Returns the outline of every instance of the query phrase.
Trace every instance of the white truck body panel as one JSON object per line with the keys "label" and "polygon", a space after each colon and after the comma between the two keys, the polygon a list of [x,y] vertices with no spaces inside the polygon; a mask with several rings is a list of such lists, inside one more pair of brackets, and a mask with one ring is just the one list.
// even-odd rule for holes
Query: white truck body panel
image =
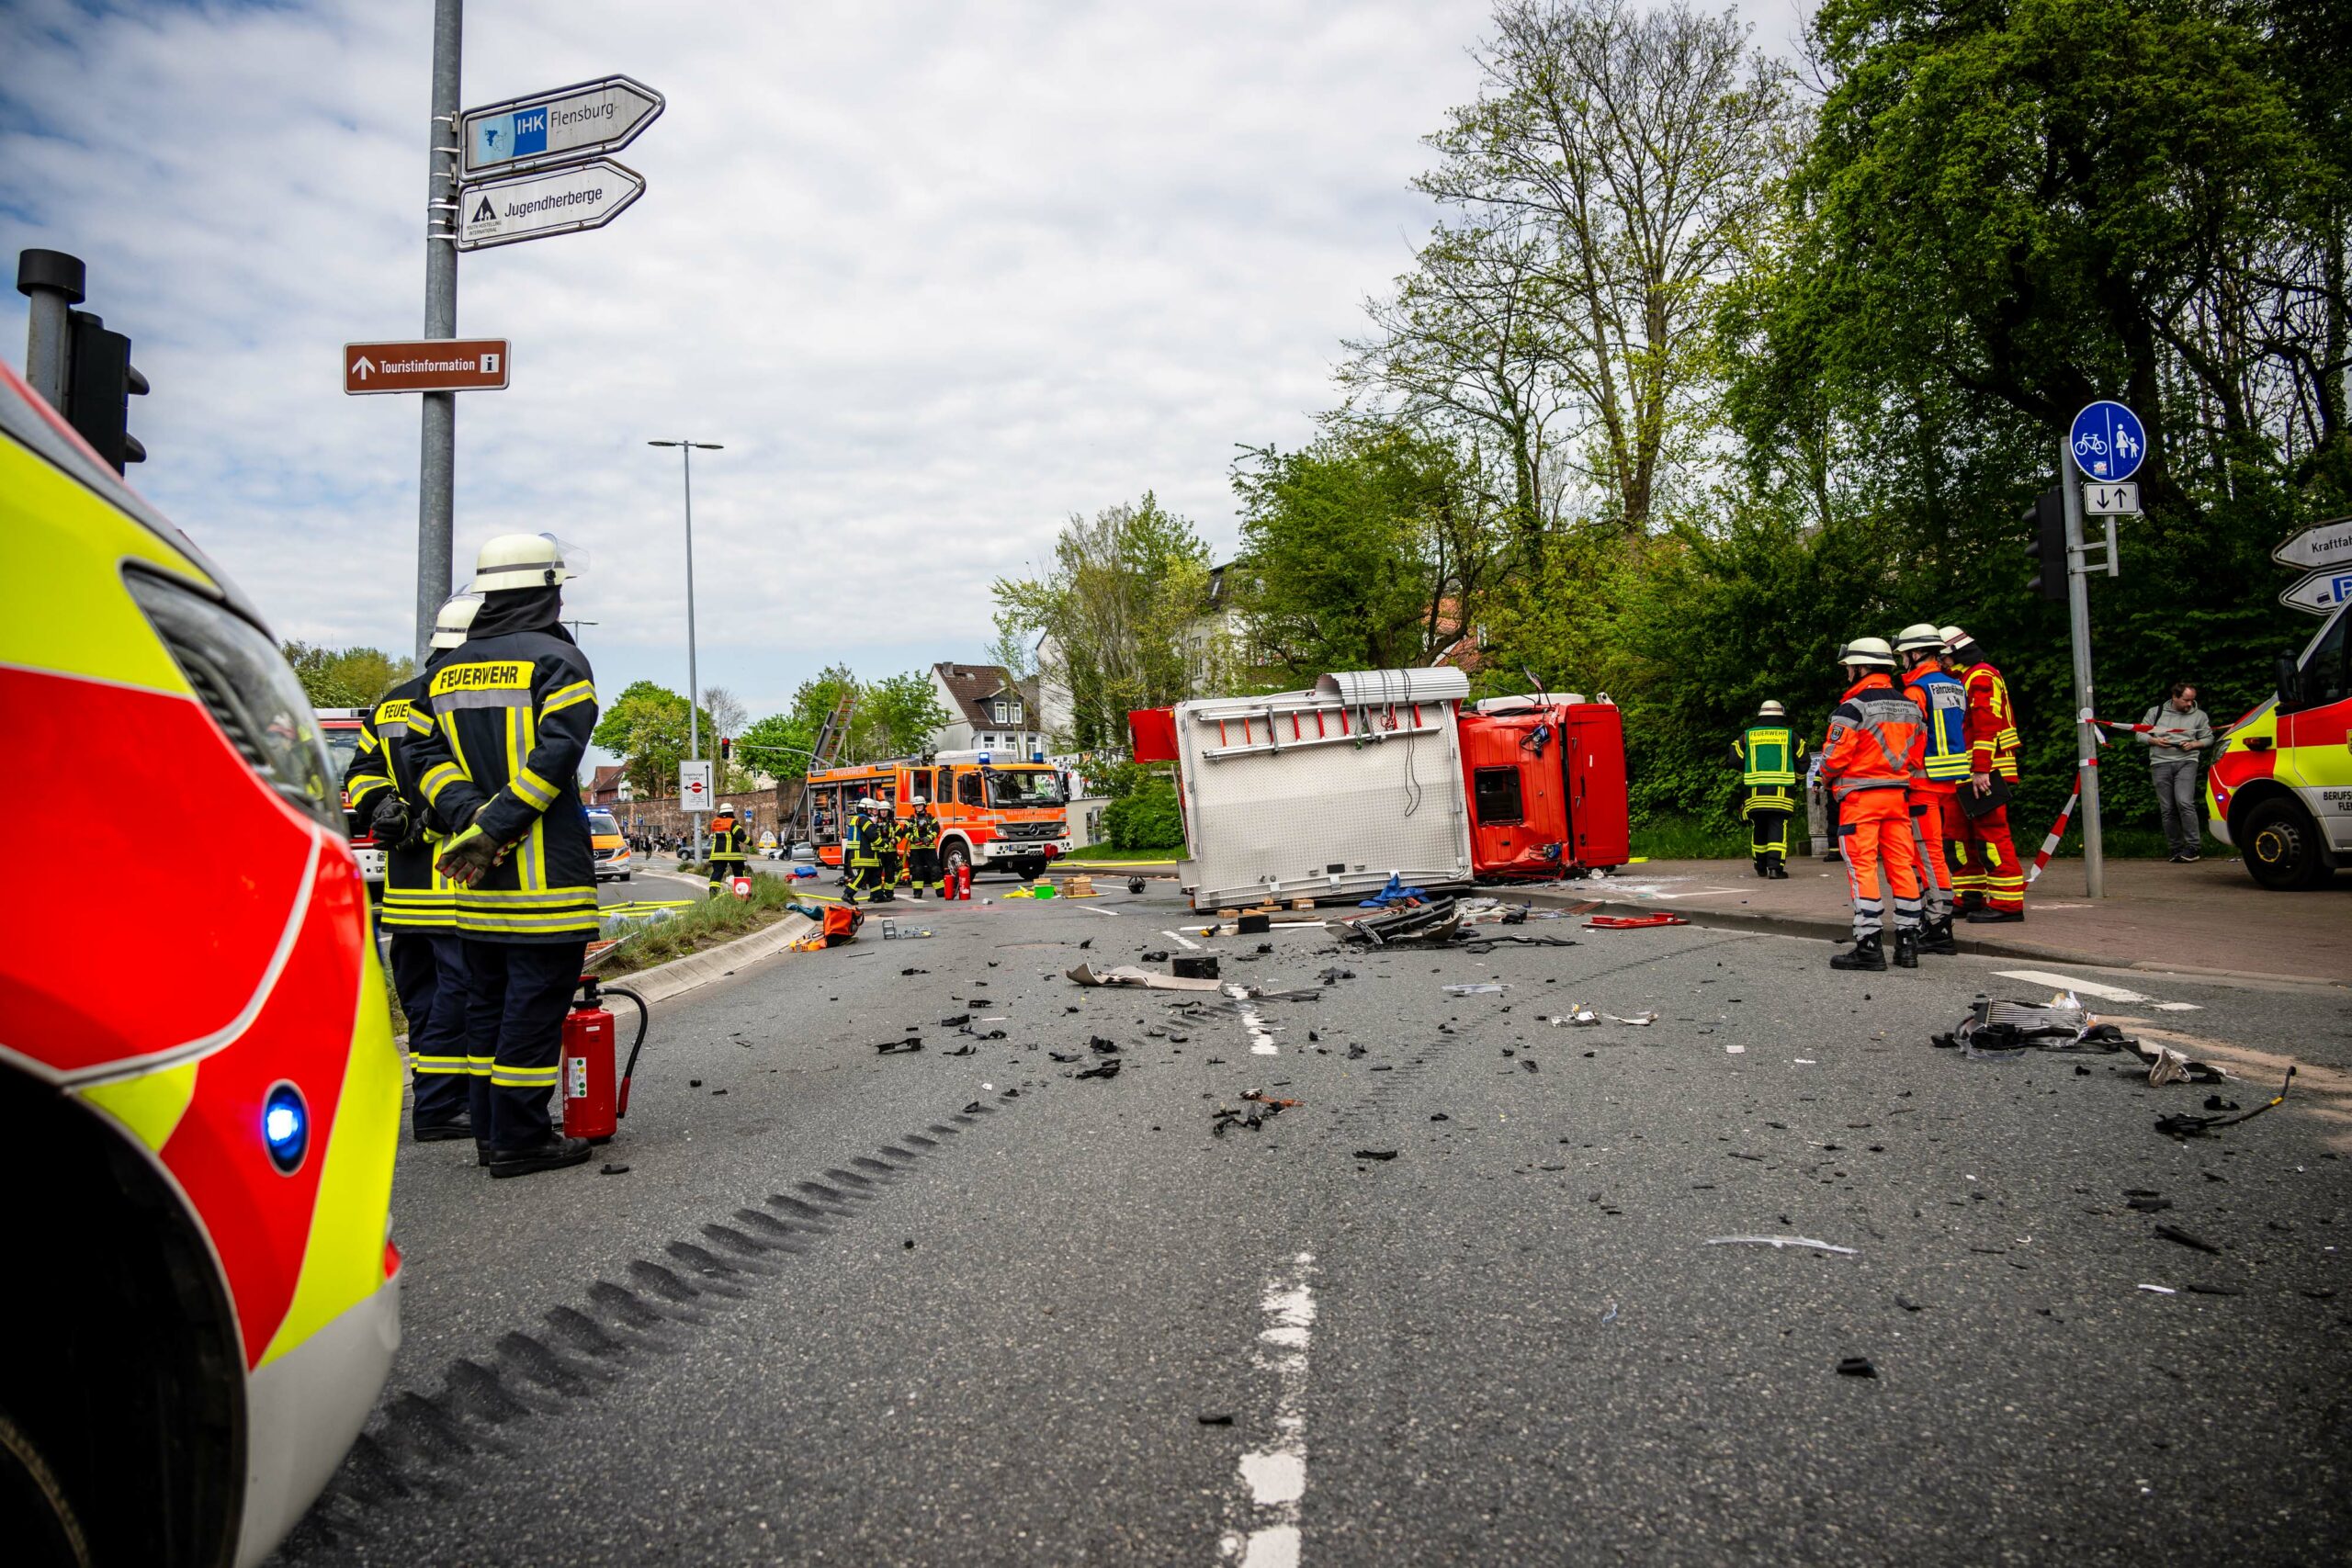
{"label": "white truck body panel", "polygon": [[1467,678],[1453,669],[1356,672],[1323,678],[1316,691],[1185,702],[1174,707],[1182,795],[1192,856],[1179,871],[1195,910],[1296,897],[1359,897],[1379,890],[1395,873],[1408,885],[1429,887],[1466,884],[1472,877],[1472,853],[1455,709],[1467,691]]}

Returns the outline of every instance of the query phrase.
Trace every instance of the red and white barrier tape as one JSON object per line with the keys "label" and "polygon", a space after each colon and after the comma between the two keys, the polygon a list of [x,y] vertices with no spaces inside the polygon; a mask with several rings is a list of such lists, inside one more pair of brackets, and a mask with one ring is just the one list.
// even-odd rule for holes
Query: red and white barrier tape
{"label": "red and white barrier tape", "polygon": [[2044,840],[2028,874],[2027,883],[2030,886],[2040,876],[2058,847],[2080,796],[2079,780],[2077,784]]}

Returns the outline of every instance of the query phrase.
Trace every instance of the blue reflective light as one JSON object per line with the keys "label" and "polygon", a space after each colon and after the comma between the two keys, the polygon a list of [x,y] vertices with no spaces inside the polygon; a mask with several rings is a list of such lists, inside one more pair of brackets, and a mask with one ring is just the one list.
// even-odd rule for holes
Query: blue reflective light
{"label": "blue reflective light", "polygon": [[290,1174],[302,1164],[307,1146],[308,1122],[306,1108],[300,1091],[289,1083],[280,1083],[272,1088],[266,1099],[262,1121],[263,1140],[275,1166],[283,1173]]}

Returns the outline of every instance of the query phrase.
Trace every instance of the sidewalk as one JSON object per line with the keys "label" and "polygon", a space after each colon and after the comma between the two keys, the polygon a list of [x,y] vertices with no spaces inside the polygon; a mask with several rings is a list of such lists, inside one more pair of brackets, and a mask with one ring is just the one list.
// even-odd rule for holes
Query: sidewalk
{"label": "sidewalk", "polygon": [[[2080,860],[2055,860],[2029,893],[2024,924],[1954,926],[1962,952],[2155,970],[2352,984],[2352,874],[2339,874],[2327,887],[2305,893],[2272,893],[2256,887],[2237,859],[2211,858],[2188,865],[2151,860],[2109,861],[2106,866],[2107,897],[2096,903],[2086,897]],[[1545,903],[1603,902],[1601,912],[1630,913],[1670,909],[1699,924],[1758,929],[1844,942],[1851,938],[1850,908],[1842,864],[1808,860],[1792,862],[1787,880],[1760,881],[1747,861],[1659,861],[1626,867],[1608,877],[1550,886],[1531,895]]]}

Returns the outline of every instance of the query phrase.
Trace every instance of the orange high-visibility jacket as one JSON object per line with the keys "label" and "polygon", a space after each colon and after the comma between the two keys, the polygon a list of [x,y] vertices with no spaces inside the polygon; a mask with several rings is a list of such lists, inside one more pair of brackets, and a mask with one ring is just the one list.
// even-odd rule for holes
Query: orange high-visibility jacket
{"label": "orange high-visibility jacket", "polygon": [[1925,749],[1925,717],[1918,706],[1903,694],[1886,671],[1871,671],[1849,689],[1833,712],[1821,755],[1821,777],[1840,802],[1852,793],[1879,789],[1907,789],[1915,770],[1922,765]]}

